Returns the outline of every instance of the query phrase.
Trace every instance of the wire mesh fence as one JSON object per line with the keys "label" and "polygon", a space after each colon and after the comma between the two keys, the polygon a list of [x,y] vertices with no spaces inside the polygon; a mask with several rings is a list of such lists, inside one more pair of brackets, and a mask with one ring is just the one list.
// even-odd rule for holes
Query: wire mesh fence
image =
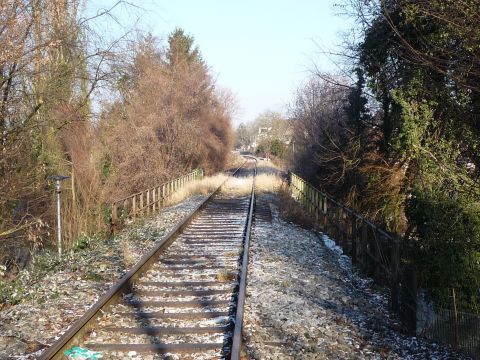
{"label": "wire mesh fence", "polygon": [[417,335],[430,339],[453,345],[464,353],[480,360],[480,315],[436,307],[431,307],[418,312],[417,317]]}

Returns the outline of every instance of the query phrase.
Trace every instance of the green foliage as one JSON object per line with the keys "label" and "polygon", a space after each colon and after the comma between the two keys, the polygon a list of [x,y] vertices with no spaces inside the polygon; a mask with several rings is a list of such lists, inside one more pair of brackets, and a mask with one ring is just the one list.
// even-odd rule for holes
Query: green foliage
{"label": "green foliage", "polygon": [[480,307],[480,202],[473,202],[469,199],[459,198],[452,198],[442,193],[435,191],[426,192],[417,189],[410,200],[407,209],[407,215],[411,224],[415,226],[420,241],[416,261],[421,277],[422,284],[438,304],[448,308],[452,308],[451,289],[454,288],[457,294],[458,302],[457,306],[478,312]]}
{"label": "green foliage", "polygon": [[180,28],[176,28],[168,38],[168,42],[169,46],[167,52],[167,56],[168,64],[173,67],[179,64],[185,63],[189,65],[197,63],[198,64],[203,64],[203,60],[202,60],[198,46],[194,47],[193,48],[194,40],[193,36],[187,35],[185,34],[184,30]]}
{"label": "green foliage", "polygon": [[79,252],[86,249],[91,248],[94,244],[98,243],[102,240],[101,239],[99,234],[89,235],[85,234],[81,234],[76,241],[76,245],[75,246],[72,250],[74,252]]}
{"label": "green foliage", "polygon": [[238,127],[236,131],[236,147],[248,147],[251,143],[253,139],[253,135],[250,132],[247,127],[244,123],[241,123]]}
{"label": "green foliage", "polygon": [[23,287],[20,282],[15,281],[11,282],[4,280],[0,280],[0,304],[7,304],[14,305],[20,302],[24,295]]}
{"label": "green foliage", "polygon": [[[350,56],[358,60],[352,64],[352,72],[356,74],[345,97],[340,99],[344,113],[335,117],[331,127],[326,127],[328,115],[333,113],[329,105],[318,100],[325,98],[326,91],[319,93],[313,88],[304,87],[296,102],[296,120],[298,125],[297,152],[307,154],[295,165],[304,168],[302,174],[325,189],[379,223],[408,237],[417,247],[415,262],[420,269],[422,282],[437,303],[451,308],[451,292],[454,288],[461,307],[478,311],[480,292],[479,253],[480,235],[480,151],[480,29],[478,25],[478,0],[456,1],[439,0],[425,1],[397,0],[373,1],[351,0],[352,10],[358,15],[360,39]],[[312,157],[317,159],[315,165],[310,165]]]}
{"label": "green foliage", "polygon": [[366,122],[370,121],[370,115],[367,107],[368,101],[364,94],[365,82],[366,84],[363,68],[357,67],[354,72],[356,73],[357,79],[355,86],[350,90],[345,106],[346,119],[347,123],[355,129],[359,133],[363,131],[366,125]]}
{"label": "green foliage", "polygon": [[269,153],[274,156],[279,157],[283,157],[286,151],[286,146],[284,142],[283,142],[279,139],[272,139],[269,143]]}
{"label": "green foliage", "polygon": [[392,91],[393,99],[399,106],[401,110],[401,118],[402,124],[393,140],[393,149],[401,161],[409,161],[424,155],[422,149],[425,139],[428,135],[427,132],[428,128],[432,126],[433,116],[433,111],[432,109],[435,105],[424,100],[419,102],[415,100],[410,100],[404,97],[402,91]]}
{"label": "green foliage", "polygon": [[90,270],[85,274],[85,279],[88,280],[96,282],[99,282],[103,280],[103,279],[102,275],[99,274],[94,271]]}
{"label": "green foliage", "polygon": [[237,145],[248,149],[255,144],[257,146],[253,150],[257,154],[264,156],[271,155],[276,157],[285,158],[287,151],[286,142],[290,141],[292,136],[291,125],[289,121],[283,117],[280,113],[271,111],[265,111],[258,116],[253,122],[246,124],[240,124],[236,132],[236,139]]}
{"label": "green foliage", "polygon": [[102,163],[102,168],[101,170],[103,178],[105,179],[109,177],[111,173],[112,169],[112,164],[111,160],[109,156],[105,156],[105,157]]}

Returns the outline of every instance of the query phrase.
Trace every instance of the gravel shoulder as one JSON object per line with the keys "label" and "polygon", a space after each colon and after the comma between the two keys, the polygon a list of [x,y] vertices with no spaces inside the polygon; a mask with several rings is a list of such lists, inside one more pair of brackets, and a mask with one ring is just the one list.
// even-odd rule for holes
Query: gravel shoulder
{"label": "gravel shoulder", "polygon": [[[248,359],[467,359],[442,346],[406,335],[397,320],[389,316],[387,298],[372,287],[372,282],[361,278],[353,271],[348,259],[332,249],[329,239],[281,219],[276,208],[276,197],[270,194],[261,194],[257,201],[266,203],[273,215],[271,223],[267,218],[258,218],[253,226],[244,329],[246,354]],[[25,289],[18,296],[18,304],[0,309],[0,359],[35,359],[47,345],[51,344],[148,250],[206,197],[196,196],[181,203],[164,209],[156,216],[129,228],[110,241],[94,241],[79,251],[69,254],[66,260],[59,264],[53,260],[44,264],[45,270],[41,273],[24,270],[19,278]]]}
{"label": "gravel shoulder", "polygon": [[245,346],[249,359],[465,359],[448,348],[407,335],[403,332],[399,322],[390,316],[386,297],[371,287],[372,283],[356,275],[348,259],[332,249],[328,238],[279,219],[273,195],[261,195],[257,201],[268,202],[273,214],[272,222],[257,220],[254,226],[250,254],[245,320]]}
{"label": "gravel shoulder", "polygon": [[42,264],[35,264],[35,272],[27,268],[20,274],[18,283],[22,289],[12,295],[16,297],[16,305],[4,307],[0,312],[0,359],[35,359],[45,347],[54,342],[61,334],[108,290],[110,286],[120,278],[161,238],[207,197],[202,195],[197,195],[178,204],[167,207],[155,216],[140,223],[134,224],[112,239],[107,241],[98,239],[86,243],[83,248],[67,254],[62,262],[56,261],[54,255],[41,257]]}

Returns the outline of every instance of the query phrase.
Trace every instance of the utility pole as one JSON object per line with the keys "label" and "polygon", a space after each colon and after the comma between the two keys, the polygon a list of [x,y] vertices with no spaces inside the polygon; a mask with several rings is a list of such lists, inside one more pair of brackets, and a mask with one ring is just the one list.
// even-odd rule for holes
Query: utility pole
{"label": "utility pole", "polygon": [[56,182],[55,187],[56,196],[57,218],[57,246],[59,259],[61,259],[62,255],[62,236],[61,229],[62,231],[61,224],[61,200],[60,196],[61,192],[61,181],[62,181],[69,178],[68,176],[60,175],[53,175],[48,177],[48,179],[54,180]]}

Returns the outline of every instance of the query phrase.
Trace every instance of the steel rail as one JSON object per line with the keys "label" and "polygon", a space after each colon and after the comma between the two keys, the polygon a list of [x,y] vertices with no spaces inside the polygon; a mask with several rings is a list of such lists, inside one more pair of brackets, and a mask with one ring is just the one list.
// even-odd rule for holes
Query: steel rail
{"label": "steel rail", "polygon": [[248,263],[252,221],[255,203],[255,181],[257,173],[257,163],[258,161],[255,157],[249,156],[247,157],[254,159],[256,163],[254,172],[248,217],[245,233],[244,247],[243,252],[241,273],[240,274],[239,289],[238,293],[236,314],[235,318],[233,336],[231,355],[231,360],[240,360],[241,356],[242,334],[246,292]]}
{"label": "steel rail", "polygon": [[[40,355],[39,360],[60,359],[64,357],[63,352],[71,347],[75,345],[76,339],[86,334],[93,326],[94,321],[102,314],[102,309],[109,305],[111,305],[121,301],[123,293],[131,288],[137,278],[143,273],[150,268],[157,259],[176,239],[191,222],[195,219],[202,209],[206,207],[229,179],[228,178],[200,204],[195,209],[185,216],[183,220],[170,231],[157,245],[141,258],[139,262],[129,271],[100,298],[96,303],[92,305],[82,317],[75,321],[69,329],[53,344]],[[241,166],[230,174],[235,175],[248,162],[244,162]],[[250,216],[247,223],[251,223]],[[249,213],[251,215],[251,208]]]}

